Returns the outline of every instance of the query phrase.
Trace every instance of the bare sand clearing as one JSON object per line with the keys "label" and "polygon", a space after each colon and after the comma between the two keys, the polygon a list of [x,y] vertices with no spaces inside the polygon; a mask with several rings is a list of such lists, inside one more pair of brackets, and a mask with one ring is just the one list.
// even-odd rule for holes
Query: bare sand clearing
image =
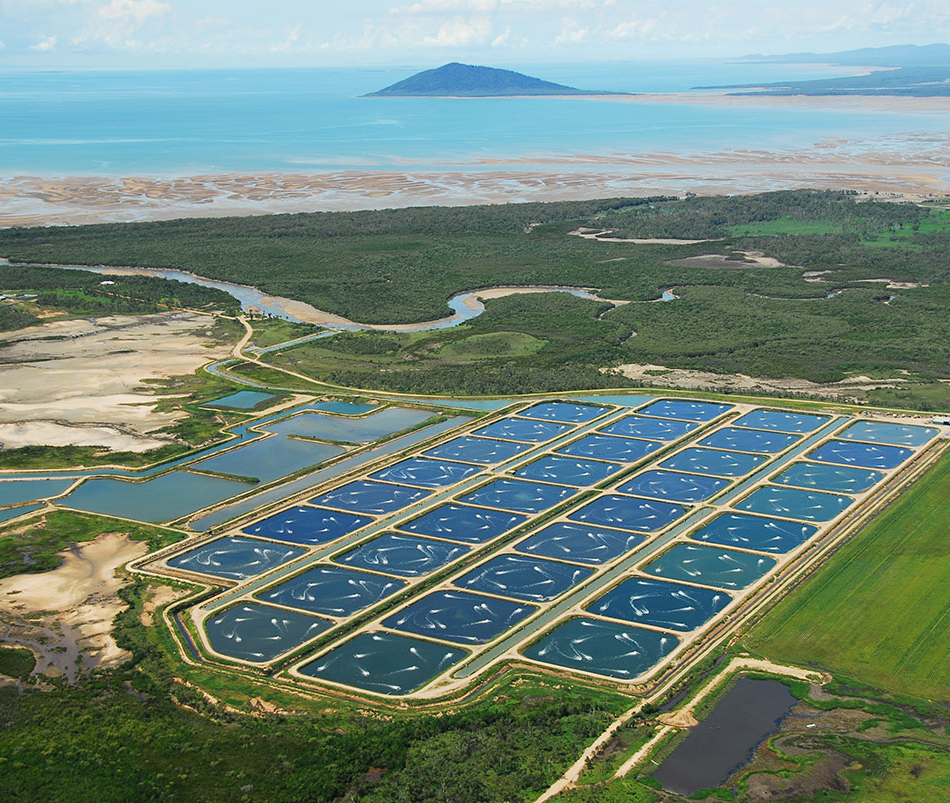
{"label": "bare sand clearing", "polygon": [[13,576],[0,581],[0,620],[3,624],[3,642],[29,647],[38,657],[37,672],[64,676],[71,681],[94,668],[117,666],[127,659],[130,653],[119,648],[112,636],[112,624],[114,617],[128,606],[116,594],[126,581],[115,575],[118,568],[147,552],[146,544],[131,541],[122,533],[106,533],[90,542],[76,546],[62,553],[65,562],[51,572]]}
{"label": "bare sand clearing", "polygon": [[866,376],[853,376],[838,382],[822,384],[791,377],[774,379],[748,376],[743,374],[724,374],[688,369],[669,369],[661,365],[645,364],[628,364],[602,370],[606,373],[614,373],[662,387],[730,392],[756,391],[790,393],[804,393],[833,400],[843,400],[851,397],[858,391],[897,387],[907,380],[899,378],[876,380]]}
{"label": "bare sand clearing", "polygon": [[612,243],[656,244],[671,245],[680,245],[704,243],[711,241],[704,239],[651,238],[624,238],[608,236],[613,231],[609,229],[593,229],[581,227],[568,233],[569,236],[576,236],[586,239]]}
{"label": "bare sand clearing", "polygon": [[173,441],[172,437],[150,434],[175,422],[182,414],[155,410],[159,397],[141,389],[142,381],[191,373],[208,361],[229,355],[227,344],[214,344],[209,335],[214,321],[208,316],[184,312],[137,316],[115,316],[97,319],[51,322],[0,335],[0,409],[0,441],[10,445],[100,445],[117,450],[142,451]]}

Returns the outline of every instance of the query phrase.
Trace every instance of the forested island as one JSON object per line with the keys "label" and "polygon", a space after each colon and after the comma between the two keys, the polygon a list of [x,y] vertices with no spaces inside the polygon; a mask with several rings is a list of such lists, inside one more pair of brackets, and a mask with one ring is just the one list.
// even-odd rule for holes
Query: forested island
{"label": "forested island", "polygon": [[423,71],[376,92],[370,93],[365,97],[488,97],[521,96],[600,95],[618,93],[579,89],[547,81],[510,70],[483,66],[467,65],[453,62],[434,69]]}

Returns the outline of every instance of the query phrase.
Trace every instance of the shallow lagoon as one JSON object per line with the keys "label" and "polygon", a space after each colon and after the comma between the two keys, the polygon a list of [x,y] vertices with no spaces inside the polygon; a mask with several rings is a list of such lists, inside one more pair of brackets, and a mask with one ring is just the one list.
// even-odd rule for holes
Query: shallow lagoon
{"label": "shallow lagoon", "polygon": [[585,618],[576,618],[563,623],[537,642],[521,651],[526,657],[557,666],[625,680],[632,680],[652,668],[679,645],[679,639],[672,635],[633,626]]}
{"label": "shallow lagoon", "polygon": [[300,674],[386,695],[405,695],[420,688],[467,655],[464,650],[391,633],[363,633],[300,668]]}
{"label": "shallow lagoon", "polygon": [[220,408],[226,408],[244,410],[251,410],[268,401],[277,397],[272,394],[255,391],[244,390],[216,400],[207,403],[205,406]]}

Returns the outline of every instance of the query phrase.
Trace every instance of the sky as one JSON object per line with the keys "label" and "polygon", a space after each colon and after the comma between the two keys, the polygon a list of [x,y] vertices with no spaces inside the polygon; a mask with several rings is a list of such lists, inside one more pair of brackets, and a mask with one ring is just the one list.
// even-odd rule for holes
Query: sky
{"label": "sky", "polygon": [[870,46],[950,41],[950,0],[796,0],[782,3],[759,0],[19,0],[17,0],[0,0],[0,66],[115,68],[400,65],[436,66],[451,60],[512,67],[534,63],[649,60],[739,56],[752,53],[825,52]]}

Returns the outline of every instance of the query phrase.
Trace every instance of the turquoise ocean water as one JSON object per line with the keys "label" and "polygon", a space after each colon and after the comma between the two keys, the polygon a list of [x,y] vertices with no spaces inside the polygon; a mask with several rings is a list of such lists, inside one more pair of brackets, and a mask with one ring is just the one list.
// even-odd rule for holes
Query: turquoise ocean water
{"label": "turquoise ocean water", "polygon": [[[9,70],[0,72],[0,175],[188,175],[239,172],[315,172],[344,169],[409,171],[435,168],[498,169],[488,161],[529,159],[543,166],[557,161],[547,157],[580,154],[616,161],[626,154],[708,153],[726,150],[778,150],[807,148],[829,138],[861,143],[880,139],[879,147],[897,147],[903,133],[950,131],[948,115],[808,109],[764,104],[759,107],[532,98],[457,100],[359,97],[413,73],[415,66],[398,69],[301,69],[229,71],[90,72]],[[682,92],[694,86],[828,76],[840,71],[803,65],[771,65],[740,63],[684,62],[599,65],[543,65],[524,70],[551,80],[585,88],[642,93]]]}

